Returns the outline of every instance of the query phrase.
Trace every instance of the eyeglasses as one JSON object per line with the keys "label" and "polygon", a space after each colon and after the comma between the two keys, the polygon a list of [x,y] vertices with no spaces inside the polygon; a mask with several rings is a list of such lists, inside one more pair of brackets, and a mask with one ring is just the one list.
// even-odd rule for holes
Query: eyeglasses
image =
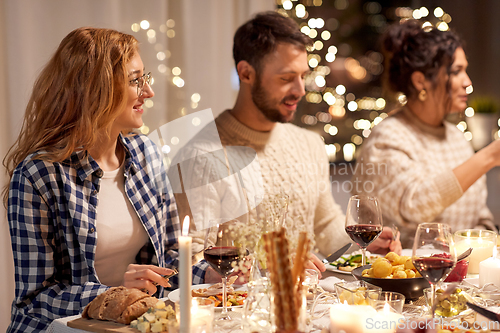
{"label": "eyeglasses", "polygon": [[142,75],[142,76],[135,79],[129,81],[130,84],[135,84],[137,87],[137,95],[139,98],[142,94],[143,93],[145,84],[146,84],[150,85],[152,77],[151,72],[147,72],[149,73]]}

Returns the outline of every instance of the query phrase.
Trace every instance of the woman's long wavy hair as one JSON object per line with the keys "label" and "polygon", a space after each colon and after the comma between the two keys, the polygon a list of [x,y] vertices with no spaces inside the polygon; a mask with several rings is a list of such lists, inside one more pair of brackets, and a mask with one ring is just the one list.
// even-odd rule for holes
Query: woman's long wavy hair
{"label": "woman's long wavy hair", "polygon": [[[109,29],[82,27],[74,30],[63,39],[55,53],[37,79],[27,106],[20,134],[4,159],[3,164],[11,177],[16,166],[32,153],[37,152],[36,158],[52,162],[63,162],[74,152],[80,150],[87,151],[96,144],[98,135],[109,132],[112,123],[117,117],[126,103],[125,96],[129,83],[126,65],[138,51],[138,42],[133,36]],[[4,203],[8,195],[6,188],[4,195]]]}

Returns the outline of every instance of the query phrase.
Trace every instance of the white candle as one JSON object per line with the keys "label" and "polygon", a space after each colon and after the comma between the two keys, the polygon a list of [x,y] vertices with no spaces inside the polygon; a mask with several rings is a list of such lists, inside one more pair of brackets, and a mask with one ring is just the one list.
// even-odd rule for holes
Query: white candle
{"label": "white candle", "polygon": [[492,232],[482,231],[480,236],[472,231],[463,231],[461,235],[457,235],[460,231],[455,234],[455,247],[458,255],[470,248],[473,249],[469,257],[468,274],[479,274],[479,268],[480,262],[493,256],[496,245],[496,235]]}
{"label": "white candle", "polygon": [[353,306],[346,304],[333,304],[330,309],[330,333],[338,333],[343,330],[346,333],[364,333],[365,329],[366,319],[371,315],[373,315],[377,312],[372,307],[363,305]]}
{"label": "white candle", "polygon": [[500,259],[492,257],[485,260],[480,263],[479,268],[479,287],[483,287],[486,283],[493,283],[496,287],[500,288]]}
{"label": "white candle", "polygon": [[182,230],[182,234],[179,238],[179,281],[180,301],[179,299],[180,307],[180,326],[179,324],[180,333],[189,333],[191,324],[191,296],[192,274],[191,250],[192,238],[188,236],[190,220],[189,221],[189,216],[186,216],[183,222]]}
{"label": "white candle", "polygon": [[373,307],[360,305],[335,304],[330,307],[330,333],[338,333],[341,331],[348,333],[394,333],[400,324],[404,317],[400,314],[389,311],[387,303],[383,311],[377,312]]}

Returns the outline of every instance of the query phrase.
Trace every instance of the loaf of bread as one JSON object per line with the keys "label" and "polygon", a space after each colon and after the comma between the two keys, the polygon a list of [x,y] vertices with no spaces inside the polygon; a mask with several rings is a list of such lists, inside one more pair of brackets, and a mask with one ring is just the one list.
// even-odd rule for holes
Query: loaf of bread
{"label": "loaf of bread", "polygon": [[128,288],[121,286],[119,287],[113,287],[102,293],[86,306],[82,314],[82,318],[89,318],[112,321],[128,325],[131,321],[136,319],[157,303],[158,299],[150,296],[146,293],[134,288]]}

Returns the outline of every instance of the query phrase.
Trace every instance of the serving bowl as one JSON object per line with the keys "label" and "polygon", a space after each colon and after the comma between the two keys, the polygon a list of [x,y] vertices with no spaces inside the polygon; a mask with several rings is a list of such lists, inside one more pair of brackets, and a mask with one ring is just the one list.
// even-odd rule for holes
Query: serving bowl
{"label": "serving bowl", "polygon": [[400,293],[404,295],[407,302],[411,300],[416,300],[422,296],[423,296],[423,290],[430,287],[429,283],[426,279],[422,277],[414,278],[396,279],[364,277],[362,274],[363,270],[368,269],[372,266],[370,265],[364,265],[366,266],[359,267],[353,270],[352,274],[356,279],[364,281],[376,286],[380,287],[384,291],[391,291]]}

